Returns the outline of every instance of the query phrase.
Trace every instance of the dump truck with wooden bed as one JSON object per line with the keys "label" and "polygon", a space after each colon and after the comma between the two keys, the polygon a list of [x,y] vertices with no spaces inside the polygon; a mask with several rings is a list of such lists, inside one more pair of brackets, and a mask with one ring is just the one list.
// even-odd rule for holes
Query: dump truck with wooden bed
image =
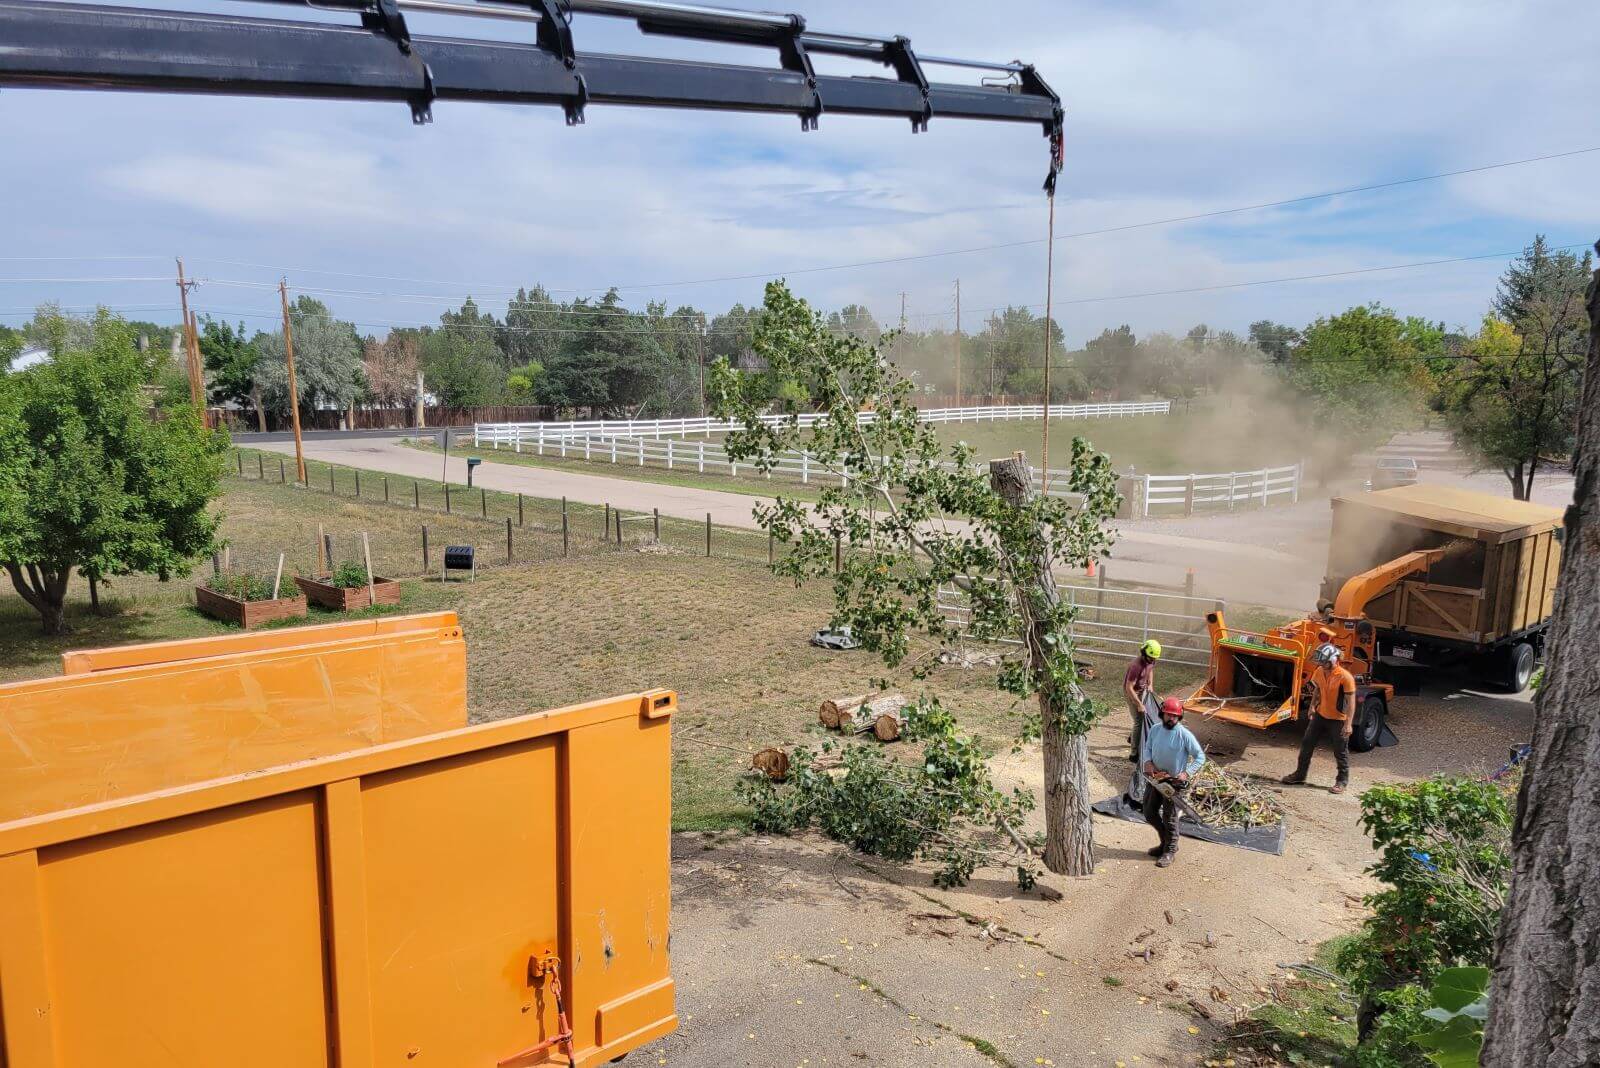
{"label": "dump truck with wooden bed", "polygon": [[660,689],[468,726],[464,635],[454,613],[444,612],[63,654],[63,675],[0,685],[0,1065],[4,1068],[291,1068],[429,1065],[499,1068],[608,1063],[676,1026],[670,964],[670,724],[676,696]]}
{"label": "dump truck with wooden bed", "polygon": [[1316,613],[1260,633],[1230,627],[1220,609],[1206,615],[1212,655],[1207,679],[1185,702],[1187,711],[1261,729],[1314,715],[1313,652],[1324,643],[1334,644],[1358,685],[1351,748],[1360,752],[1394,740],[1386,723],[1396,694],[1414,693],[1431,669],[1465,664],[1492,686],[1512,693],[1526,689],[1544,643],[1560,560],[1561,510],[1433,484],[1422,484],[1334,498],[1328,563]]}

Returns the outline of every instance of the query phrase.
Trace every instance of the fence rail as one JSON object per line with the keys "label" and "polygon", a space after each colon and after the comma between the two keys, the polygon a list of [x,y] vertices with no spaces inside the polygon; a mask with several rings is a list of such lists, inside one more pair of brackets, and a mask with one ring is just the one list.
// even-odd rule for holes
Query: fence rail
{"label": "fence rail", "polygon": [[1241,507],[1266,507],[1274,497],[1287,498],[1287,503],[1298,503],[1303,469],[1303,462],[1290,466],[1239,472],[1162,475],[1148,474],[1143,476],[1144,515],[1156,514],[1160,511],[1180,510],[1188,516],[1198,510],[1234,510]]}
{"label": "fence rail", "polygon": [[[654,420],[600,420],[596,421],[475,423],[473,427],[473,445],[510,444],[539,433],[618,435],[633,437],[647,436],[656,439],[726,432],[741,425],[735,421],[710,418],[682,418]],[[1043,418],[1044,405],[1035,404],[932,409],[920,411],[920,420],[931,423],[987,422]],[[1116,418],[1170,413],[1171,401],[1051,405],[1049,411],[1051,418]],[[779,425],[795,418],[801,428],[810,428],[827,417],[822,413],[802,413],[797,416],[770,415],[761,417],[767,425]],[[857,414],[858,423],[870,423],[876,417],[872,411]]]}
{"label": "fence rail", "polygon": [[[1068,633],[1078,653],[1131,657],[1145,641],[1154,638],[1162,644],[1162,661],[1206,668],[1210,662],[1211,649],[1205,618],[1208,612],[1225,610],[1225,601],[1148,588],[1116,586],[1105,583],[1097,585],[1058,584],[1058,591],[1075,611]],[[953,586],[939,590],[939,607],[945,618],[965,626],[972,614],[963,594]],[[1021,644],[1005,638],[1001,644]]]}
{"label": "fence rail", "polygon": [[[516,453],[679,471],[795,481],[804,484],[846,484],[849,476],[836,468],[830,468],[806,450],[788,450],[778,453],[775,464],[764,473],[751,463],[733,460],[720,443],[704,440],[657,439],[616,434],[548,433],[542,428],[528,437],[513,440],[510,446]],[[1071,472],[1052,468],[1049,495],[1073,498],[1078,496],[1065,489]],[[1040,468],[1030,468],[1036,480],[1040,479]],[[499,443],[490,442],[492,448],[499,449]]]}

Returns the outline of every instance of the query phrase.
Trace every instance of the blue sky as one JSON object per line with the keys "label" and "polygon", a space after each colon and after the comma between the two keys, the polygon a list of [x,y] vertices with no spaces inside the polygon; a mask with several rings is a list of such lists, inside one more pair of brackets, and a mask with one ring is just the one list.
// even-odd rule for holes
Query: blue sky
{"label": "blue sky", "polygon": [[[439,103],[432,127],[413,127],[404,106],[21,90],[0,93],[0,140],[10,151],[0,174],[0,278],[158,278],[94,283],[0,281],[0,322],[19,323],[38,300],[110,304],[135,317],[175,321],[174,254],[204,281],[194,298],[200,311],[270,329],[280,273],[370,331],[430,321],[469,292],[497,315],[514,288],[540,281],[565,298],[623,284],[630,305],[653,299],[715,310],[760,300],[761,280],[662,285],[1033,239],[1045,234],[1044,141],[1033,128],[935,119],[929,134],[913,136],[904,122],[824,116],[818,133],[801,134],[797,118],[591,107],[585,127],[566,129],[559,110]],[[809,0],[796,6],[816,29],[908,35],[923,53],[1033,61],[1068,105],[1067,157],[1056,231],[1089,230],[1600,145],[1594,118],[1593,20],[1571,3],[956,4]],[[1456,325],[1477,322],[1504,262],[1493,260],[1217,292],[1116,300],[1098,298],[1517,250],[1539,231],[1559,245],[1600,237],[1600,153],[1210,220],[1057,242],[1057,315],[1075,343],[1107,326],[1183,330],[1199,321],[1236,330],[1263,316],[1298,323],[1369,300]],[[904,291],[913,326],[950,325],[953,281],[961,278],[965,327],[992,306],[1044,302],[1044,247],[1021,248],[789,276],[798,291],[825,307],[861,301],[891,322]],[[768,62],[766,53],[640,37],[628,24],[581,14],[574,22],[579,48]],[[412,16],[413,33],[520,34],[520,27]],[[169,2],[165,5],[294,16],[281,7]]]}

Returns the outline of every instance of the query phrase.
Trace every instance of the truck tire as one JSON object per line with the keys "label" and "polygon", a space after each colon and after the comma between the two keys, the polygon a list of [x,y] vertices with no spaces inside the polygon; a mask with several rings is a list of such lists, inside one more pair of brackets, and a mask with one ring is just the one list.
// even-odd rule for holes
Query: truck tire
{"label": "truck tire", "polygon": [[1517,642],[1508,650],[1503,661],[1503,667],[1499,681],[1500,688],[1509,693],[1516,694],[1528,688],[1535,667],[1536,657],[1532,645],[1526,642]]}
{"label": "truck tire", "polygon": [[1382,697],[1376,694],[1370,694],[1365,697],[1357,708],[1356,721],[1351,734],[1349,745],[1351,751],[1360,753],[1369,751],[1376,747],[1381,734],[1386,716],[1386,704]]}

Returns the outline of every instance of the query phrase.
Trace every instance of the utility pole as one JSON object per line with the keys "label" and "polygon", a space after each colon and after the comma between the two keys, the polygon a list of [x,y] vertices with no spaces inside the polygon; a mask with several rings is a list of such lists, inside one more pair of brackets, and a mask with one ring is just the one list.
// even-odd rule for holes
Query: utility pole
{"label": "utility pole", "polygon": [[416,428],[422,430],[425,426],[425,405],[424,372],[419,369],[417,375],[415,412]]}
{"label": "utility pole", "polygon": [[705,331],[704,324],[698,324],[696,328],[696,336],[698,352],[700,404],[700,415],[703,420],[707,417],[707,400],[705,386]]}
{"label": "utility pole", "polygon": [[205,421],[205,409],[202,395],[203,387],[203,377],[200,373],[196,332],[187,301],[188,290],[197,283],[185,279],[182,261],[180,256],[177,261],[177,285],[180,291],[182,323],[185,342],[185,363],[192,403]]}
{"label": "utility pole", "polygon": [[899,328],[903,332],[906,328],[907,316],[907,293],[903,291],[900,294],[900,305]]}
{"label": "utility pole", "polygon": [[280,293],[287,366],[288,387],[298,478],[301,483],[305,484],[307,480],[298,407],[298,397],[289,306],[287,299],[287,284],[285,278],[280,280]]}
{"label": "utility pole", "polygon": [[962,354],[960,313],[960,282],[958,278],[955,282],[955,406],[959,409],[962,405]]}

